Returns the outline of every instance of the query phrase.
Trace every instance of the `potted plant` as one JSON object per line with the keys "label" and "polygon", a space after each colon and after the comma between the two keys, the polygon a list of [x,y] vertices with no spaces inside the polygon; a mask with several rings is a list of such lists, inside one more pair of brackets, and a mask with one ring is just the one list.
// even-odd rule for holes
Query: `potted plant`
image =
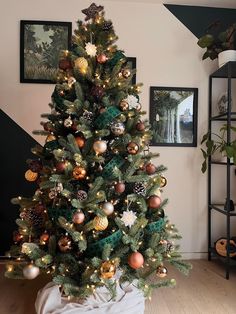
{"label": "potted plant", "polygon": [[202,60],[209,58],[212,60],[218,58],[219,67],[229,61],[236,61],[236,23],[232,24],[224,31],[217,31],[220,24],[219,22],[214,22],[216,23],[211,24],[206,31],[206,34],[199,38],[197,43],[201,48],[205,48],[207,49],[203,55]]}
{"label": "potted plant", "polygon": [[[206,146],[203,148],[201,148],[204,160],[202,164],[201,170],[204,174],[207,168],[207,161],[209,157],[214,155],[218,152],[223,156],[221,157],[226,157],[232,159],[232,161],[236,166],[236,140],[233,140],[229,143],[227,143],[226,137],[227,129],[227,125],[223,125],[220,130],[220,134],[213,133],[208,131],[202,138],[201,144]],[[230,126],[230,129],[235,132],[236,132],[236,127]],[[211,139],[213,135],[214,139]]]}

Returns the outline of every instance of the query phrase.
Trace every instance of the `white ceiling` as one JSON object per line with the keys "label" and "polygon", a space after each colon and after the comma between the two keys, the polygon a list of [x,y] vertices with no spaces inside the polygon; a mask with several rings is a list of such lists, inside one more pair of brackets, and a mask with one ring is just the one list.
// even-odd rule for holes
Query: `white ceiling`
{"label": "white ceiling", "polygon": [[184,5],[201,6],[215,7],[230,8],[235,8],[236,10],[236,0],[111,0],[114,1],[122,1],[126,2],[143,3],[150,3],[163,4],[161,3],[168,4]]}

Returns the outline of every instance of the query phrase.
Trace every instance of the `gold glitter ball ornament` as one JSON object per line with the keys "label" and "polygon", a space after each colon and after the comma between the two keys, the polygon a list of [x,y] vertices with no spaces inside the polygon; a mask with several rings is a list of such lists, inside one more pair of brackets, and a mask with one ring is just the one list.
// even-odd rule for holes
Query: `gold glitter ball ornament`
{"label": "gold glitter ball ornament", "polygon": [[105,217],[96,216],[93,220],[93,222],[95,230],[100,231],[101,231],[105,230],[108,226],[108,221],[107,217],[103,216]]}
{"label": "gold glitter ball ornament", "polygon": [[102,263],[100,270],[101,274],[101,278],[104,279],[110,279],[114,276],[116,271],[116,267],[112,261],[106,261]]}
{"label": "gold glitter ball ornament", "polygon": [[28,169],[25,173],[25,179],[30,182],[32,182],[36,181],[38,177],[38,173],[36,172],[34,172],[29,169],[29,171]]}
{"label": "gold glitter ball ornament", "polygon": [[77,70],[78,70],[83,72],[87,70],[88,66],[88,62],[84,57],[80,57],[76,59],[75,58],[74,65]]}
{"label": "gold glitter ball ornament", "polygon": [[74,179],[78,180],[82,180],[84,179],[86,175],[86,171],[83,167],[77,166],[73,169],[73,175]]}

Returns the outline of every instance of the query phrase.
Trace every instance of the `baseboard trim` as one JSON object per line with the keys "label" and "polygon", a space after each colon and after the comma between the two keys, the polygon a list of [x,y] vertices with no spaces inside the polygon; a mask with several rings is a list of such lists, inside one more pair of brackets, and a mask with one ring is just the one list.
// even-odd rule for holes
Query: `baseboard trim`
{"label": "baseboard trim", "polygon": [[181,254],[183,258],[184,259],[186,260],[191,259],[207,259],[208,253],[206,252],[183,252],[185,253],[181,253]]}

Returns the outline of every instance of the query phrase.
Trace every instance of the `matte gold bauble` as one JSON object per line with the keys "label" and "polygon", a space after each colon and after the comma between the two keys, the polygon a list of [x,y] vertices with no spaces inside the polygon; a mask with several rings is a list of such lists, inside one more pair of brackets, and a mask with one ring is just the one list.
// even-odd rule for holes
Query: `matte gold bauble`
{"label": "matte gold bauble", "polygon": [[79,136],[78,135],[75,139],[76,142],[79,148],[83,148],[85,144],[85,139],[83,137]]}
{"label": "matte gold bauble", "polygon": [[118,182],[115,186],[115,192],[120,194],[124,192],[125,190],[125,184],[121,182]]}
{"label": "matte gold bauble", "polygon": [[161,176],[160,188],[161,187],[165,187],[167,184],[167,179],[163,176]]}
{"label": "matte gold bauble", "polygon": [[103,153],[107,150],[107,146],[106,142],[101,140],[98,140],[94,142],[93,147],[94,151],[98,154],[102,154]]}
{"label": "matte gold bauble", "polygon": [[83,212],[79,211],[78,211],[76,212],[75,212],[72,219],[74,224],[80,224],[84,222],[85,216]]}
{"label": "matte gold bauble", "polygon": [[46,137],[46,138],[45,142],[48,143],[48,142],[56,140],[56,137],[54,135],[50,134]]}
{"label": "matte gold bauble", "polygon": [[25,173],[25,179],[30,182],[36,181],[38,177],[38,173],[34,172],[29,169],[29,171],[28,169]]}
{"label": "matte gold bauble", "polygon": [[122,100],[119,105],[120,109],[123,111],[127,111],[129,109],[129,105],[127,101],[123,100]]}
{"label": "matte gold bauble", "polygon": [[39,275],[40,271],[40,269],[36,266],[32,264],[30,264],[26,265],[23,269],[23,274],[25,278],[30,280],[34,279]]}
{"label": "matte gold bauble", "polygon": [[122,69],[122,75],[125,79],[126,78],[130,77],[131,73],[132,72],[128,69],[124,69],[123,71]]}
{"label": "matte gold bauble", "polygon": [[72,248],[72,243],[71,239],[67,236],[63,236],[59,239],[58,244],[59,248],[61,252],[66,253],[64,252],[69,252]]}
{"label": "matte gold bauble", "polygon": [[167,268],[163,266],[159,266],[157,269],[156,274],[158,277],[162,278],[166,277],[168,272]]}
{"label": "matte gold bauble", "polygon": [[82,180],[84,179],[86,175],[86,171],[83,167],[79,166],[76,166],[73,170],[73,175],[74,179],[78,180]]}
{"label": "matte gold bauble", "polygon": [[114,276],[116,271],[116,267],[112,261],[106,261],[102,263],[100,270],[101,274],[101,278],[105,279],[109,279],[113,277]]}
{"label": "matte gold bauble", "polygon": [[137,154],[139,150],[139,146],[134,142],[130,142],[127,146],[127,152],[132,155],[136,155]]}
{"label": "matte gold bauble", "polygon": [[159,208],[161,203],[161,201],[160,197],[157,196],[157,195],[153,195],[149,197],[147,201],[148,201],[148,207],[152,209]]}
{"label": "matte gold bauble", "polygon": [[147,173],[147,174],[151,175],[155,173],[156,171],[156,166],[154,164],[150,163],[148,163],[145,168],[145,169]]}
{"label": "matte gold bauble", "polygon": [[105,230],[108,226],[108,221],[107,217],[103,216],[105,217],[96,216],[93,220],[95,230],[100,231],[101,231]]}
{"label": "matte gold bauble", "polygon": [[139,269],[144,263],[144,259],[142,254],[138,252],[134,252],[129,256],[128,260],[128,264],[129,264],[131,268],[135,269]]}
{"label": "matte gold bauble", "polygon": [[84,57],[81,57],[77,58],[74,62],[74,64],[75,68],[81,72],[86,72],[86,71],[88,67],[88,62]]}

